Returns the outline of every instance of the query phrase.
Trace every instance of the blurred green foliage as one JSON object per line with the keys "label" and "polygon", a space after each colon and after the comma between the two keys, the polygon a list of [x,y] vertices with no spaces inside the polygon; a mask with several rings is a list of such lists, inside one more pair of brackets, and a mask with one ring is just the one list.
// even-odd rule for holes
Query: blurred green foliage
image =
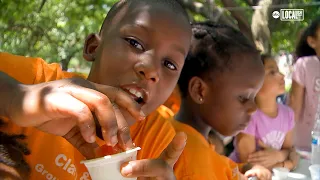
{"label": "blurred green foliage", "polygon": [[1,14],[0,23],[0,51],[4,51],[20,55],[35,56],[41,57],[49,62],[59,62],[64,59],[65,60],[71,59],[69,66],[77,70],[84,69],[89,66],[86,62],[82,60],[82,49],[85,39],[88,34],[98,32],[105,16],[110,7],[117,0],[47,0],[40,10],[43,0],[0,0],[0,10]]}
{"label": "blurred green foliage", "polygon": [[289,52],[294,52],[295,47],[299,38],[300,34],[311,22],[311,21],[317,17],[320,17],[320,5],[312,6],[303,6],[301,7],[293,6],[293,4],[303,4],[307,5],[308,4],[317,1],[307,0],[292,0],[290,4],[289,8],[302,9],[304,9],[304,21],[297,22],[291,21],[277,21],[277,22],[274,27],[271,28],[272,46],[273,53],[277,53],[281,50]]}

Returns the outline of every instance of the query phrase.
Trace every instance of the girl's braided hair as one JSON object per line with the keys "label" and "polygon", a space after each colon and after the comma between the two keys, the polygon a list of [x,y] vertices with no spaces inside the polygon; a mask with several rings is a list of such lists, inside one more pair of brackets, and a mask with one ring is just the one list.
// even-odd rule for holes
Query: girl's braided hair
{"label": "girl's braided hair", "polygon": [[[27,137],[26,136],[22,134],[10,134],[3,132],[0,131],[0,163],[15,168],[18,172],[19,174],[27,176],[30,174],[30,168],[28,164],[25,160],[24,155],[29,155],[30,151],[25,144],[24,144],[19,140],[23,140]],[[2,127],[5,125],[4,121],[0,119],[0,127]]]}
{"label": "girl's braided hair", "polygon": [[239,60],[237,57],[240,54],[249,54],[248,58],[249,56],[259,56],[259,52],[256,48],[254,44],[248,39],[239,31],[227,25],[217,24],[210,21],[205,22],[200,22],[192,24],[192,30],[193,34],[191,47],[187,57],[182,71],[179,79],[178,84],[180,88],[182,96],[187,96],[188,90],[188,84],[190,79],[195,76],[201,77],[205,74],[212,71],[217,72],[223,72],[227,69],[231,69],[233,62]]}

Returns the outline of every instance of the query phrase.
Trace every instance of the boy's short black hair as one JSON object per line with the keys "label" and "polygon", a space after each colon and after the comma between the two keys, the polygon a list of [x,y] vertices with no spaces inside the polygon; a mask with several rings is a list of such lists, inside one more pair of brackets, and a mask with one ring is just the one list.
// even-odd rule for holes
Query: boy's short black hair
{"label": "boy's short black hair", "polygon": [[183,7],[182,7],[181,3],[176,0],[120,0],[112,6],[107,15],[105,18],[100,30],[100,34],[104,27],[110,23],[115,16],[121,9],[127,5],[134,5],[140,3],[150,4],[155,5],[155,4],[167,6],[166,7],[169,9],[178,14],[183,15],[189,23],[189,17],[187,13]]}
{"label": "boy's short black hair", "polygon": [[186,97],[188,93],[188,84],[190,79],[195,76],[202,77],[206,73],[213,71],[222,72],[226,70],[231,68],[232,62],[238,60],[235,58],[239,54],[243,54],[243,53],[256,55],[259,56],[259,52],[256,48],[254,44],[249,40],[239,31],[227,25],[221,25],[208,21],[206,22],[200,22],[192,24],[193,39],[192,41],[190,50],[186,59],[185,64],[181,73],[178,83],[183,97]]}
{"label": "boy's short black hair", "polygon": [[[30,151],[25,144],[24,144],[18,141],[26,138],[26,136],[22,134],[12,135],[0,131],[0,163],[13,168],[17,170],[17,172],[25,178],[29,176],[30,172],[30,168],[28,164],[25,160],[24,155],[29,155]],[[5,124],[0,118],[0,126],[4,126]]]}

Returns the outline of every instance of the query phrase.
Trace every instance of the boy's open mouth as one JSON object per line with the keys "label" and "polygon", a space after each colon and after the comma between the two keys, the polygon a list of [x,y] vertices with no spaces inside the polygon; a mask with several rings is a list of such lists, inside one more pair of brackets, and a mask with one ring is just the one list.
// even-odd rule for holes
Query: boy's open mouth
{"label": "boy's open mouth", "polygon": [[148,93],[142,88],[132,85],[128,85],[120,87],[131,96],[138,104],[143,105],[146,103],[148,97]]}

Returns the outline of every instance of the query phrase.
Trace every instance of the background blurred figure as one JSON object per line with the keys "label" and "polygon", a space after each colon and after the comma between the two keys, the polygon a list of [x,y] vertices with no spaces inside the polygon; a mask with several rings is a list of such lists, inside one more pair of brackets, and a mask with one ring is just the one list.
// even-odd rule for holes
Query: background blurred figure
{"label": "background blurred figure", "polygon": [[319,61],[320,53],[320,17],[319,17],[313,21],[308,28],[304,31],[296,49],[296,54],[298,58],[294,66],[292,87],[290,94],[290,100],[289,104],[295,112],[296,127],[297,135],[295,138],[295,143],[296,147],[300,150],[311,151],[311,132],[316,118],[316,114],[320,112],[320,59]]}
{"label": "background blurred figure", "polygon": [[294,151],[293,146],[294,111],[287,106],[277,103],[276,98],[279,94],[283,94],[285,90],[284,76],[280,71],[274,58],[269,55],[262,55],[261,58],[263,62],[265,71],[265,77],[263,85],[257,95],[255,100],[259,109],[251,116],[251,120],[246,129],[236,136],[234,143],[235,150],[229,157],[236,162],[242,163],[249,162],[249,163],[261,165],[269,169],[276,167],[285,167],[291,170],[295,168],[298,162],[296,156],[289,160],[289,155],[291,151]]}
{"label": "background blurred figure", "polygon": [[292,84],[292,78],[293,62],[293,58],[294,58],[292,54],[285,52],[280,52],[278,56],[275,57],[275,59],[278,65],[279,71],[284,75],[285,85],[285,93],[277,97],[277,102],[282,104],[286,104],[288,95],[288,91],[289,91]]}

